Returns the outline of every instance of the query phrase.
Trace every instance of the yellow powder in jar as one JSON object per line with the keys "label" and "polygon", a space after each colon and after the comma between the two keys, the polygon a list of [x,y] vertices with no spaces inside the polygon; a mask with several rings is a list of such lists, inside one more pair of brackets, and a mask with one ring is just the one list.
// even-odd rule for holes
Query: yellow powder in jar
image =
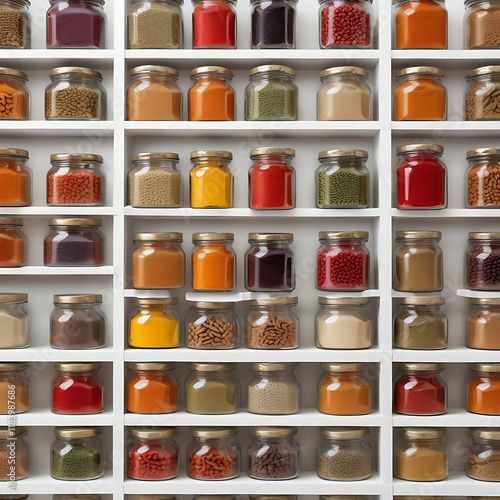
{"label": "yellow powder in jar", "polygon": [[160,310],[147,310],[149,311],[140,312],[132,318],[130,323],[129,338],[129,346],[139,348],[165,348],[178,347],[180,344],[180,322],[178,317],[168,311]]}
{"label": "yellow powder in jar", "polygon": [[437,481],[445,479],[448,475],[447,464],[447,454],[441,446],[431,445],[412,445],[399,449],[396,454],[395,465],[395,475],[399,478],[414,481]]}

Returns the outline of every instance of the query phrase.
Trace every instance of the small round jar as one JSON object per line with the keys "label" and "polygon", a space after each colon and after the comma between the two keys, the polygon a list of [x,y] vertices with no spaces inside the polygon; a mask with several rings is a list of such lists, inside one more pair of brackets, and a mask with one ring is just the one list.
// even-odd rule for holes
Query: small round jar
{"label": "small round jar", "polygon": [[81,267],[100,266],[104,265],[104,236],[99,229],[102,225],[102,219],[98,218],[58,218],[49,220],[50,232],[45,236],[44,245],[44,266],[59,267],[72,266]]}
{"label": "small round jar", "polygon": [[470,300],[470,306],[466,321],[466,339],[465,343],[466,347],[474,349],[500,350],[500,298],[474,298]]}
{"label": "small round jar", "polygon": [[245,92],[245,116],[247,121],[291,121],[298,120],[298,87],[294,82],[296,74],[294,70],[288,67],[280,65],[262,65],[254,68],[250,70],[250,80]]}
{"label": "small round jar", "polygon": [[442,233],[438,231],[431,231],[397,231],[396,236],[397,246],[394,253],[394,280],[393,287],[395,291],[410,292],[438,292],[442,290],[444,285],[443,266],[443,252],[438,243],[442,237]]}
{"label": "small round jar", "polygon": [[192,14],[192,44],[194,49],[206,48],[211,49],[231,49],[236,48],[236,4],[237,0],[192,0],[194,10]]}
{"label": "small round jar", "polygon": [[297,363],[252,363],[251,368],[252,375],[247,385],[247,411],[251,413],[263,415],[289,415],[297,413],[300,408],[300,398],[301,394],[299,381],[293,371],[298,367]]}
{"label": "small round jar", "polygon": [[131,363],[129,366],[131,374],[126,383],[126,391],[127,399],[126,408],[128,412],[132,413],[155,414],[163,414],[177,411],[178,407],[178,383],[172,372],[174,365],[170,363]]}
{"label": "small round jar", "polygon": [[395,384],[394,393],[394,410],[398,413],[409,415],[438,415],[446,413],[447,409],[447,387],[446,383],[440,374],[444,368],[441,364],[433,363],[399,363],[398,367],[400,374]]}
{"label": "small round jar", "polygon": [[254,349],[293,349],[299,346],[298,334],[299,332],[299,320],[293,309],[298,303],[298,297],[274,297],[267,299],[257,299],[249,301],[250,309],[247,318],[247,347]]}
{"label": "small round jar", "polygon": [[[28,477],[31,471],[31,448],[26,438],[28,432],[25,427],[14,426],[16,427],[0,427],[0,456],[4,457],[5,462],[0,472],[0,481],[22,480]],[[15,462],[12,471],[11,465],[7,466],[7,457],[14,457]]]}
{"label": "small round jar", "polygon": [[298,477],[300,473],[300,449],[295,437],[297,433],[297,427],[256,427],[250,430],[251,442],[248,448],[248,474],[250,478],[261,480],[289,480]]}
{"label": "small round jar", "polygon": [[294,237],[292,233],[249,233],[249,239],[250,247],[245,256],[245,286],[247,290],[257,292],[288,292],[295,290],[295,261],[294,254],[291,247]]}
{"label": "small round jar", "polygon": [[445,301],[444,297],[406,297],[395,300],[399,306],[399,311],[394,321],[394,348],[400,349],[419,350],[430,350],[445,349],[448,345],[448,322],[447,318],[442,311]]}
{"label": "small round jar", "polygon": [[28,301],[28,294],[18,293],[2,293],[0,296],[0,329],[2,333],[0,336],[0,349],[24,348],[30,346],[30,328],[31,316],[27,305]]}
{"label": "small round jar", "polygon": [[394,474],[396,478],[412,481],[425,482],[440,481],[448,478],[448,455],[446,447],[443,443],[442,438],[446,433],[446,429],[440,428],[424,427],[426,428],[400,428],[398,433],[400,438],[395,447],[394,456]]}
{"label": "small round jar", "polygon": [[498,465],[500,458],[500,428],[484,428],[482,429],[474,429],[470,430],[467,445],[466,473],[470,478],[478,480],[491,482],[500,481],[500,471]]}
{"label": "small round jar", "polygon": [[60,67],[50,70],[51,83],[45,90],[45,119],[50,120],[106,120],[107,95],[102,83],[102,74],[96,70],[80,67]]}
{"label": "small round jar", "polygon": [[296,44],[296,34],[297,0],[251,0],[251,11],[252,49],[294,49]]}
{"label": "small round jar", "polygon": [[50,463],[50,474],[55,479],[70,481],[79,481],[94,480],[100,478],[104,473],[104,448],[100,436],[103,430],[99,427],[56,427],[54,430],[55,440],[52,444],[50,451],[51,456]]}
{"label": "small round jar", "polygon": [[370,432],[368,428],[342,427],[324,427],[319,429],[321,440],[317,449],[317,474],[322,479],[338,481],[356,481],[368,479],[372,473],[372,462],[373,450],[367,439]]}
{"label": "small round jar", "polygon": [[30,410],[30,384],[25,372],[28,368],[28,363],[22,363],[15,362],[11,363],[0,363],[0,415],[10,415],[23,413]]}
{"label": "small round jar", "polygon": [[368,378],[366,372],[366,364],[362,363],[322,363],[321,365],[324,375],[318,386],[318,410],[322,413],[334,415],[364,415],[372,412],[372,383]]}
{"label": "small round jar", "polygon": [[2,0],[0,3],[0,23],[2,27],[2,33],[0,37],[0,47],[3,49],[7,48],[26,49],[31,49],[31,16],[29,10],[31,3],[29,0]]}
{"label": "small round jar", "polygon": [[20,229],[23,225],[23,219],[15,217],[0,217],[0,267],[11,268],[21,267],[26,265],[27,247],[27,238],[23,231]]}
{"label": "small round jar", "polygon": [[371,119],[371,88],[366,82],[369,75],[368,71],[362,68],[353,66],[341,66],[325,69],[320,75],[322,84],[317,96],[317,119],[320,121],[367,121]]}
{"label": "small round jar", "polygon": [[[472,71],[467,75],[466,80],[468,84],[466,91],[465,101],[466,111],[466,120],[470,121],[479,120],[500,120],[500,97],[497,93],[500,89],[500,66],[487,66],[480,67]],[[499,8],[496,12],[500,12]]]}
{"label": "small round jar", "polygon": [[320,247],[317,251],[317,265],[316,288],[320,290],[332,290],[361,291],[369,288],[370,261],[370,254],[366,246],[368,238],[368,232],[363,231],[341,232],[327,232],[321,231],[319,235]]}
{"label": "small round jar", "polygon": [[185,281],[185,254],[182,248],[183,234],[176,232],[164,232],[160,233],[135,233],[133,237],[134,245],[132,251],[132,286],[136,289],[171,289],[184,287]]}
{"label": "small round jar", "polygon": [[494,148],[482,148],[473,150],[467,152],[467,159],[469,163],[466,176],[466,204],[467,208],[495,208],[500,206],[500,149]]}
{"label": "small round jar", "polygon": [[187,321],[187,347],[197,349],[232,349],[238,347],[238,320],[235,310],[235,304],[230,302],[215,302],[189,301],[190,312]]}
{"label": "small round jar", "polygon": [[5,148],[0,148],[0,207],[18,207],[29,206],[31,203],[32,179],[32,173],[26,163],[29,158],[29,152],[21,149]]}
{"label": "small round jar", "polygon": [[465,24],[466,45],[467,49],[491,49],[500,48],[500,34],[497,28],[500,17],[500,2],[497,0],[465,0],[465,14],[464,18]]}
{"label": "small round jar", "polygon": [[469,367],[473,374],[468,383],[468,389],[467,410],[470,412],[485,415],[500,415],[500,363],[490,363],[488,364],[471,364]]}
{"label": "small round jar", "polygon": [[[268,209],[281,210],[293,209],[296,205],[296,179],[295,170],[291,164],[291,162],[295,155],[295,150],[287,148],[263,147],[254,149],[250,151],[250,157],[253,162],[249,172],[249,208],[256,210],[264,210]],[[269,0],[272,2],[277,1],[279,2],[288,0]]]}
{"label": "small round jar", "polygon": [[369,191],[370,187],[369,172],[366,166],[366,162],[368,158],[368,152],[364,150],[329,150],[318,153],[320,165],[315,173],[316,181],[316,207],[321,208],[367,208],[369,204]]}
{"label": "small round jar", "polygon": [[396,151],[398,158],[398,164],[396,168],[396,208],[401,209],[442,209],[447,207],[447,171],[446,166],[440,159],[444,151],[442,146],[434,144],[412,144],[398,147]]}
{"label": "small round jar", "polygon": [[[2,106],[0,110],[0,120],[30,120],[30,93],[25,84],[29,79],[26,73],[13,69],[4,67],[0,69],[0,95]],[[2,5],[6,2],[12,5],[16,4],[17,0],[3,0],[0,3],[0,20],[5,16],[9,16],[12,11],[4,9]],[[5,35],[5,30],[10,29],[4,24],[2,24],[2,34],[0,34],[0,44],[1,42],[1,37]],[[3,22],[11,23],[7,19]]]}
{"label": "small round jar", "polygon": [[55,365],[55,369],[58,373],[52,384],[52,412],[57,414],[74,415],[97,414],[104,411],[103,400],[103,384],[98,374],[102,366],[101,363],[60,363]]}
{"label": "small round jar", "polygon": [[174,438],[177,434],[177,429],[174,427],[164,427],[162,428],[133,428],[130,432],[132,438],[132,442],[128,448],[128,477],[137,480],[155,481],[173,479],[178,475],[179,470],[178,449]]}
{"label": "small round jar", "polygon": [[181,205],[181,174],[177,168],[179,161],[179,155],[176,153],[167,153],[140,153],[132,155],[132,162],[131,169],[128,175],[128,198],[130,206],[137,208],[179,208]]}
{"label": "small round jar", "polygon": [[500,232],[471,232],[469,235],[468,247],[466,253],[466,287],[473,290],[500,290]]}

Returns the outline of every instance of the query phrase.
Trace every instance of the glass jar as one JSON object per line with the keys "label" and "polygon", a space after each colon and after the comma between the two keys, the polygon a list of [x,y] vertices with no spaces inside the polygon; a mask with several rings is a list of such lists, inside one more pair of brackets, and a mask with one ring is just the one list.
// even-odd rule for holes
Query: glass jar
{"label": "glass jar", "polygon": [[128,448],[128,477],[132,479],[154,481],[172,479],[178,475],[179,469],[178,449],[174,438],[177,434],[177,429],[174,427],[164,427],[160,428],[133,428],[130,432],[132,441]]}
{"label": "glass jar", "polygon": [[485,415],[500,415],[500,363],[490,363],[488,364],[471,364],[469,367],[473,374],[468,384],[468,389],[467,410],[470,412]]}
{"label": "glass jar", "polygon": [[372,458],[373,452],[367,438],[370,432],[368,428],[342,427],[324,427],[320,429],[321,441],[318,446],[317,451],[317,474],[321,479],[341,481],[356,481],[368,479],[372,473]]}
{"label": "glass jar", "polygon": [[297,316],[294,311],[294,307],[298,304],[298,297],[274,297],[267,299],[257,299],[249,301],[250,309],[247,318],[247,347],[255,349],[293,349],[299,347],[299,321]]}
{"label": "glass jar", "polygon": [[29,310],[27,306],[28,300],[28,294],[20,293],[2,293],[0,296],[0,330],[2,333],[0,336],[0,349],[23,348],[30,346],[30,323],[31,319]]}
{"label": "glass jar", "polygon": [[[179,75],[177,70],[166,66],[150,65],[144,65],[133,68],[130,72],[131,82],[127,89],[127,120],[134,121],[142,121],[146,120],[155,121],[177,121],[182,120],[182,93],[177,83]],[[164,25],[161,29],[166,29]]]}
{"label": "glass jar", "polygon": [[251,0],[251,9],[252,47],[254,49],[294,49],[296,44],[296,16],[297,0]]}
{"label": "glass jar", "polygon": [[[250,158],[254,161],[249,172],[249,207],[254,210],[267,209],[293,209],[296,205],[296,179],[295,170],[291,164],[291,160],[295,157],[295,150],[287,148],[264,147],[250,150]],[[286,0],[271,0],[271,2],[276,1],[288,1]]]}
{"label": "glass jar", "polygon": [[367,311],[367,306],[371,300],[367,298],[341,298],[319,297],[318,302],[320,305],[320,309],[315,319],[316,332],[316,347],[323,349],[333,349],[338,350],[353,349],[357,350],[370,348],[372,344],[372,321],[370,316]]}
{"label": "glass jar", "polygon": [[2,33],[0,37],[0,48],[10,48],[31,49],[31,17],[29,10],[31,3],[29,0],[2,0],[0,3],[0,24],[2,27]]}
{"label": "glass jar", "polygon": [[298,120],[298,88],[294,82],[296,74],[294,70],[288,67],[280,65],[262,65],[254,68],[250,70],[250,81],[246,88],[245,111],[246,120],[253,121],[291,121]]}
{"label": "glass jar", "polygon": [[[500,96],[496,93],[500,91],[500,66],[486,66],[475,69],[468,74],[466,79],[468,83],[465,100],[466,108],[466,120],[500,120]],[[500,8],[496,10],[500,13]]]}
{"label": "glass jar", "polygon": [[300,473],[300,451],[299,446],[295,438],[297,431],[297,427],[256,427],[251,429],[251,442],[248,448],[248,474],[250,478],[261,480],[289,480],[298,477]]}
{"label": "glass jar", "polygon": [[50,450],[51,456],[50,464],[51,476],[55,479],[71,481],[94,480],[100,478],[104,473],[104,448],[100,436],[103,430],[99,427],[57,427],[53,430],[56,438],[52,445]]}
{"label": "glass jar", "polygon": [[[0,120],[30,120],[30,93],[25,84],[29,79],[26,73],[14,69],[6,68],[0,68],[0,97],[3,109],[0,109]],[[0,3],[0,20],[5,16],[9,16],[14,11],[5,9],[5,4],[9,4],[13,5],[17,4],[17,0],[2,0]],[[0,34],[0,48],[2,43],[2,38],[5,34],[6,30],[10,30],[10,21],[4,19],[7,24],[2,24],[2,34]],[[20,29],[17,24],[15,30]],[[16,12],[15,17],[19,16]]]}
{"label": "glass jar", "polygon": [[136,289],[170,289],[183,287],[185,282],[185,254],[182,248],[183,234],[176,232],[169,232],[165,233],[134,233],[133,237],[134,245],[132,251],[132,286]]}
{"label": "glass jar", "polygon": [[192,27],[192,44],[194,49],[204,48],[215,49],[229,49],[236,48],[236,4],[237,0],[193,0]]}
{"label": "glass jar", "polygon": [[397,246],[394,255],[394,290],[406,292],[437,292],[442,290],[444,285],[443,268],[443,253],[438,243],[442,237],[442,233],[438,231],[429,231],[396,231]]}
{"label": "glass jar", "polygon": [[217,302],[189,301],[190,312],[187,321],[187,347],[198,349],[231,349],[238,347],[238,319],[235,312],[235,304],[230,302]]}
{"label": "glass jar", "polygon": [[177,208],[181,206],[181,174],[177,168],[180,156],[176,153],[139,153],[132,156],[132,168],[128,175],[128,187],[129,203],[132,207],[139,208]]}
{"label": "glass jar", "polygon": [[[26,438],[27,430],[25,427],[14,426],[16,427],[0,427],[0,456],[3,457],[3,465],[0,471],[0,481],[8,481],[21,480],[27,478],[31,471],[31,459],[30,461],[31,448]],[[13,463],[8,465],[7,460],[10,458]]]}
{"label": "glass jar", "polygon": [[282,292],[293,291],[295,288],[295,263],[294,254],[291,247],[294,237],[292,233],[249,233],[249,237],[250,249],[246,252],[245,281],[246,290],[258,292],[267,292],[278,291]]}
{"label": "glass jar", "polygon": [[469,235],[468,247],[466,253],[466,287],[473,290],[500,290],[500,272],[498,267],[500,263],[500,232],[470,232]]}
{"label": "glass jar", "polygon": [[44,265],[53,267],[70,266],[86,267],[84,266],[100,266],[104,265],[104,236],[99,229],[102,225],[102,219],[98,218],[58,218],[49,220],[50,229],[44,240]]}
{"label": "glass jar", "polygon": [[395,35],[395,49],[447,49],[447,11],[444,0],[395,0],[394,5]]}
{"label": "glass jar", "polygon": [[11,363],[0,363],[0,415],[10,415],[22,413],[29,411],[30,407],[30,384],[25,372],[28,368],[28,363],[21,363],[15,362]]}
{"label": "glass jar", "polygon": [[372,384],[367,376],[365,363],[322,363],[321,365],[324,375],[318,386],[318,410],[322,413],[334,415],[364,415],[372,412]]}
{"label": "glass jar", "polygon": [[476,349],[500,350],[500,298],[471,298],[470,305],[466,320],[466,339],[465,343],[466,347]]}
{"label": "glass jar", "polygon": [[127,401],[126,408],[129,413],[161,414],[174,412],[178,410],[178,383],[175,377],[171,372],[174,368],[173,363],[129,363],[131,374],[127,381],[126,387]]}
{"label": "glass jar", "polygon": [[500,2],[497,0],[465,0],[465,25],[466,45],[467,49],[491,49],[500,48],[500,34],[497,29],[500,12]]}
{"label": "glass jar", "polygon": [[321,290],[365,290],[369,288],[370,253],[365,245],[368,239],[368,232],[363,231],[341,232],[328,232],[320,231],[319,235],[320,247],[317,252],[317,272],[316,289]]}
{"label": "glass jar", "polygon": [[4,207],[16,207],[29,206],[31,203],[32,179],[32,173],[26,163],[29,158],[29,154],[27,150],[8,148],[0,148],[0,206]]}
{"label": "glass jar", "polygon": [[466,193],[466,208],[478,207],[485,208],[495,208],[500,206],[500,149],[492,148],[481,148],[466,152],[469,165],[467,172]]}
{"label": "glass jar", "polygon": [[26,266],[27,248],[27,240],[26,236],[20,228],[23,226],[23,221],[21,218],[13,217],[0,217],[0,267],[11,268]]}
{"label": "glass jar", "polygon": [[52,412],[58,414],[74,415],[95,414],[100,413],[104,411],[103,400],[103,383],[98,375],[102,366],[101,363],[60,363],[55,365],[55,369],[58,373],[52,384]]}
{"label": "glass jar", "polygon": [[469,431],[469,437],[467,445],[466,474],[473,479],[492,482],[495,481],[500,481],[500,473],[498,465],[500,454],[500,430],[497,428],[484,428],[482,429],[473,429]]}
{"label": "glass jar", "polygon": [[396,151],[398,158],[398,164],[396,168],[396,208],[401,209],[441,209],[447,207],[447,167],[440,159],[444,151],[442,146],[434,144],[412,144],[398,147]]}
{"label": "glass jar", "polygon": [[448,466],[447,462],[448,454],[442,438],[446,433],[446,429],[427,427],[425,428],[399,428],[400,441],[395,445],[394,462],[394,474],[396,478],[412,481],[424,482],[445,480],[448,476]]}
{"label": "glass jar", "polygon": [[353,66],[341,66],[329,68],[321,72],[320,76],[322,84],[317,96],[317,119],[320,121],[346,121],[353,120],[366,121],[371,119],[371,89],[366,82],[369,75],[368,71],[362,68]]}
{"label": "glass jar", "polygon": [[201,291],[230,291],[234,290],[236,281],[236,257],[232,245],[234,238],[234,233],[193,233],[192,241],[195,246],[191,256],[192,264],[192,286],[194,290]]}
{"label": "glass jar", "polygon": [[367,208],[369,204],[369,193],[370,187],[369,172],[366,166],[366,162],[368,158],[368,152],[364,150],[328,150],[319,152],[318,157],[320,164],[315,173],[316,181],[316,207],[321,208]]}
{"label": "glass jar", "polygon": [[447,387],[446,383],[440,374],[444,368],[441,364],[433,363],[399,363],[398,368],[401,373],[395,384],[394,393],[394,410],[398,413],[409,415],[438,415],[446,413],[447,409]]}
{"label": "glass jar", "polygon": [[183,0],[132,0],[127,16],[128,24],[128,47],[131,49],[143,49],[147,48],[168,49],[181,49],[183,46],[183,29],[182,10]]}
{"label": "glass jar", "polygon": [[397,315],[394,322],[394,348],[400,349],[419,350],[428,350],[445,349],[448,345],[448,322],[447,318],[442,311],[445,301],[444,297],[407,297],[403,298],[399,298],[395,301],[400,305],[400,310]]}
{"label": "glass jar", "polygon": [[190,374],[186,381],[185,388],[185,399],[186,411],[190,413],[211,415],[220,414],[228,414],[237,412],[240,406],[239,401],[239,384],[233,373],[235,369],[235,364],[231,363],[189,363]]}
{"label": "glass jar", "polygon": [[52,166],[47,175],[47,206],[64,206],[68,205],[81,206],[103,206],[105,201],[105,175],[100,169],[103,162],[102,156],[94,154],[51,154],[51,161]]}
{"label": "glass jar", "polygon": [[47,13],[47,48],[83,48],[106,49],[106,15],[103,8],[104,4],[104,0],[50,0],[50,6]]}
{"label": "glass jar", "polygon": [[237,431],[235,427],[198,427],[191,429],[190,433],[193,439],[188,448],[187,465],[188,476],[193,479],[204,480],[224,480],[236,478],[240,475],[239,463],[240,447],[236,440],[235,435]]}
{"label": "glass jar", "polygon": [[300,398],[301,394],[299,381],[294,372],[298,365],[297,363],[253,363],[251,366],[252,375],[250,380],[247,385],[247,412],[262,415],[289,415],[297,413],[300,408]]}
{"label": "glass jar", "polygon": [[403,69],[396,72],[398,86],[394,90],[394,113],[396,121],[415,120],[443,121],[447,119],[447,92],[446,88],[442,83],[444,76],[444,72],[438,68],[427,66],[422,66],[418,67],[412,67]]}
{"label": "glass jar", "polygon": [[62,67],[52,69],[49,74],[52,82],[45,90],[45,119],[50,120],[106,120],[107,95],[102,83],[102,73],[92,69],[79,67]]}

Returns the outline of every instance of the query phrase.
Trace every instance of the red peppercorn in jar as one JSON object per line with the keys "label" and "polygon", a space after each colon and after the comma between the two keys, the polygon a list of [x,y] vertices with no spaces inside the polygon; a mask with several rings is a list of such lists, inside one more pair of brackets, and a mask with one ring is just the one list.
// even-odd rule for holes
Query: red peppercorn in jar
{"label": "red peppercorn in jar", "polygon": [[235,10],[236,0],[192,0],[194,8],[192,16],[193,44],[193,48],[236,48],[236,14]]}
{"label": "red peppercorn in jar", "polygon": [[469,235],[469,246],[467,250],[466,261],[466,285],[469,289],[480,290],[500,290],[500,232],[471,232]]}

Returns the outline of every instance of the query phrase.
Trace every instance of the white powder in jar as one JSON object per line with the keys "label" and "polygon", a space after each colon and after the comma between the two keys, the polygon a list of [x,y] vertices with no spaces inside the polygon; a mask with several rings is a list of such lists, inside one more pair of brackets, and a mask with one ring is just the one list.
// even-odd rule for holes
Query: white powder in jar
{"label": "white powder in jar", "polygon": [[321,311],[316,318],[317,343],[319,347],[327,349],[365,349],[371,347],[371,321],[362,318],[347,310],[345,311]]}

